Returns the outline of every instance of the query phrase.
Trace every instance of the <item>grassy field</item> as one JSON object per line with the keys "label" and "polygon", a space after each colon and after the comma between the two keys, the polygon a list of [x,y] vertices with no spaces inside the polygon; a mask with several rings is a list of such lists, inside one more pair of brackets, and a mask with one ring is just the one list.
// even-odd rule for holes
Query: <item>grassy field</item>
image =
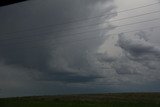
{"label": "grassy field", "polygon": [[10,98],[0,99],[0,107],[160,107],[160,93],[123,93],[119,94],[99,94],[81,95],[75,95],[57,96],[46,96],[24,97]]}

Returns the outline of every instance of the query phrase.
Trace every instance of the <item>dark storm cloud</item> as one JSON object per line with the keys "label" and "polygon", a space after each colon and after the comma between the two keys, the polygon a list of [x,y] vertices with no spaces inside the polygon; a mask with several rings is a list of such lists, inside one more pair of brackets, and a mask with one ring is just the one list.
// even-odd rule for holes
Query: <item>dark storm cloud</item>
{"label": "dark storm cloud", "polygon": [[[113,0],[29,0],[29,1],[0,8],[0,83],[0,88],[4,89],[0,97],[6,96],[29,95],[36,95],[74,93],[108,92],[112,92],[124,90],[130,91],[141,90],[159,89],[160,72],[160,48],[154,44],[150,43],[150,39],[146,36],[146,32],[142,31],[132,34],[123,34],[105,37],[109,31],[114,29],[116,27],[110,24],[109,20],[117,14],[112,14],[115,10]],[[100,15],[101,16],[102,14],[106,16],[80,22],[70,23],[82,19],[83,19]],[[97,26],[81,28],[81,26],[100,22],[105,22],[105,24],[99,25]],[[99,30],[77,35],[73,35],[88,30],[98,29],[96,28],[107,28],[104,30]],[[112,86],[117,83],[119,85]],[[145,86],[141,84],[147,84]]]}
{"label": "dark storm cloud", "polygon": [[111,62],[115,61],[115,58],[113,57],[108,57],[110,56],[106,53],[101,54],[103,53],[100,54],[100,53],[96,55],[97,59],[102,62]]}
{"label": "dark storm cloud", "polygon": [[49,73],[45,74],[47,75],[43,74],[44,75],[39,77],[42,77],[38,79],[37,77],[37,80],[41,79],[39,80],[52,81],[60,81],[64,83],[79,83],[92,82],[96,82],[94,81],[98,78],[102,78],[102,77],[95,75],[82,75],[74,73],[69,73],[66,71],[67,72],[63,71],[63,73],[61,70],[59,74],[59,72],[55,73],[57,72]]}
{"label": "dark storm cloud", "polygon": [[120,35],[119,34],[119,39],[118,43],[121,48],[127,52],[129,53],[127,54],[129,54],[137,59],[140,58],[138,59],[145,58],[143,59],[144,61],[146,57],[146,59],[150,58],[149,59],[151,58],[147,56],[154,56],[159,59],[160,57],[160,49],[151,44],[144,40],[142,40],[141,35],[138,41],[138,39],[136,40],[132,39],[131,41],[131,39],[127,39],[123,36],[122,35],[124,34]]}
{"label": "dark storm cloud", "polygon": [[129,66],[125,64],[121,64],[120,66],[115,66],[115,70],[117,74],[124,75],[128,74],[130,75],[134,74],[132,75],[137,74],[139,73],[136,73],[136,68],[135,68],[131,66]]}
{"label": "dark storm cloud", "polygon": [[[147,40],[146,39],[146,34],[141,31],[139,33],[135,33],[135,35],[131,37],[126,37],[128,36],[124,34],[120,34],[119,37],[118,41],[118,45],[122,50],[124,54],[125,60],[124,65],[119,63],[120,67],[118,67],[118,74],[120,70],[121,71],[126,73],[124,74],[130,73],[144,75],[154,75],[152,76],[156,77],[151,79],[155,80],[153,79],[158,80],[158,77],[154,76],[159,74],[160,67],[158,66],[160,63],[160,51],[159,47],[154,45]],[[129,63],[131,64],[128,64]],[[146,71],[148,72],[145,72]]]}
{"label": "dark storm cloud", "polygon": [[[160,60],[160,49],[158,45],[156,45],[147,38],[152,36],[146,31],[139,31],[131,34],[127,33],[125,33],[119,34],[117,38],[112,37],[108,38],[102,45],[99,49],[98,51],[98,55],[95,56],[99,65],[103,69],[101,69],[106,77],[106,81],[108,80],[116,83],[133,85],[134,84],[154,84],[151,82],[159,82],[160,66],[159,68]],[[106,48],[109,47],[111,48]]]}
{"label": "dark storm cloud", "polygon": [[[54,25],[63,23],[67,23],[73,20],[77,19],[77,17],[86,18],[90,16],[90,14],[94,16],[99,14],[99,9],[96,10],[94,7],[96,4],[101,3],[102,4],[113,0],[98,0],[100,1],[94,0],[56,0],[52,1],[52,0],[39,0],[35,1],[30,1],[20,5],[18,4],[13,5],[6,7],[1,8],[0,13],[1,11],[0,18],[1,16],[0,24],[1,31],[0,56],[4,63],[4,65],[12,65],[23,68],[28,70],[32,69],[33,71],[31,74],[27,71],[29,75],[32,75],[33,79],[37,80],[46,81],[51,81],[74,82],[89,82],[94,81],[102,76],[97,75],[93,69],[87,67],[91,67],[87,62],[85,52],[88,49],[84,48],[80,48],[78,52],[76,46],[71,48],[67,47],[66,46],[66,50],[58,51],[59,47],[55,39],[54,38],[65,34],[63,33],[53,33],[54,30],[58,30],[62,31],[68,27],[80,25],[81,23],[61,25],[62,26],[54,26],[43,29],[29,30],[25,29],[31,29],[37,26]],[[49,43],[49,39],[58,47],[52,48]],[[110,12],[113,8],[113,6],[109,6],[106,11]],[[66,65],[60,62],[62,58],[65,61]],[[67,31],[69,32],[65,32],[67,38],[67,33],[70,33],[72,31]],[[16,31],[21,31],[17,33],[13,33]],[[55,66],[60,63],[59,67]],[[63,47],[67,45],[59,45]],[[101,20],[98,18],[97,22]],[[81,24],[85,24],[85,22]],[[47,35],[45,34],[47,31]],[[57,55],[54,54],[57,53]]]}

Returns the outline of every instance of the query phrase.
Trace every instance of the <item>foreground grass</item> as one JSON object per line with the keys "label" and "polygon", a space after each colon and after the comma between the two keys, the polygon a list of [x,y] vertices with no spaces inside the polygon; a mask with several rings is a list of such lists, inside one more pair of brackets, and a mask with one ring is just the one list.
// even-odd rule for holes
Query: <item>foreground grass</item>
{"label": "foreground grass", "polygon": [[60,96],[44,96],[34,97],[30,97],[14,98],[0,99],[0,107],[160,107],[160,93],[130,93],[126,94],[107,94],[81,95]]}

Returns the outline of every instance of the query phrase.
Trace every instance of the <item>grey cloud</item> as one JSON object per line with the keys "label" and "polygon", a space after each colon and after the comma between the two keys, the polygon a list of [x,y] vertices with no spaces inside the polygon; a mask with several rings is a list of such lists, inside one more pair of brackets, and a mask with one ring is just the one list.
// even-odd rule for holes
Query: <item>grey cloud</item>
{"label": "grey cloud", "polygon": [[[83,92],[93,92],[92,88],[97,92],[102,92],[103,89],[106,92],[118,90],[118,92],[125,87],[129,90],[136,87],[141,90],[137,85],[147,84],[155,82],[159,85],[160,63],[159,56],[160,52],[158,47],[151,43],[147,33],[143,31],[138,32],[133,35],[127,34],[115,35],[114,37],[102,38],[107,35],[108,31],[113,30],[116,26],[111,25],[108,19],[113,17],[117,14],[112,14],[99,18],[82,22],[66,24],[66,25],[48,27],[44,29],[38,29],[30,31],[23,31],[25,29],[30,29],[39,26],[41,27],[45,25],[55,25],[72,21],[104,14],[106,12],[111,13],[115,12],[115,7],[112,0],[31,0],[31,1],[6,7],[0,9],[0,18],[1,16],[0,25],[1,38],[0,45],[0,58],[3,63],[0,64],[0,87],[4,90],[3,96],[20,95],[28,95],[39,94],[43,95],[47,93],[51,94],[79,92],[83,89]],[[109,22],[99,26],[75,29],[76,27],[99,22]],[[91,32],[79,35],[72,35],[72,34],[88,30],[103,28],[106,27],[106,30]],[[13,32],[15,31],[22,31],[18,33],[4,34],[6,32]],[[84,88],[78,85],[85,83],[86,87]],[[103,84],[110,84],[113,86],[105,85],[95,85],[100,83]],[[114,83],[122,85],[113,87]],[[98,39],[91,39],[88,37],[95,37]],[[76,84],[77,88],[72,84]],[[155,88],[159,90],[159,87]]]}
{"label": "grey cloud", "polygon": [[[148,42],[142,39],[141,38],[141,37],[138,39],[133,40],[135,39],[128,39],[124,37],[126,36],[119,35],[119,39],[118,43],[121,48],[127,52],[129,52],[126,54],[128,54],[134,57],[134,58],[138,58],[142,59],[143,57],[144,61],[146,57],[146,59],[150,59],[150,57],[147,57],[149,56],[153,56],[159,59],[160,57],[160,49],[155,46],[152,45]],[[154,57],[151,57],[152,58]]]}
{"label": "grey cloud", "polygon": [[[119,34],[117,38],[111,39],[107,39],[106,42],[101,46],[106,45],[105,43],[113,43],[108,46],[112,47],[112,50],[109,48],[104,48],[100,47],[104,50],[101,53],[97,56],[96,57],[98,63],[101,67],[103,72],[103,75],[105,75],[105,80],[109,79],[110,81],[118,83],[122,83],[127,84],[125,83],[134,84],[144,84],[148,82],[149,83],[155,81],[159,81],[160,67],[159,68],[160,60],[160,51],[159,47],[155,45],[149,40],[147,36],[151,36],[145,31],[141,31],[131,34]],[[117,52],[116,56],[107,53],[111,53],[115,54],[113,52]],[[109,51],[114,51],[112,52]]]}
{"label": "grey cloud", "polygon": [[120,74],[121,75],[129,74],[130,75],[138,74],[137,70],[135,69],[138,69],[133,66],[126,63],[122,63],[124,64],[117,64],[115,67],[114,65],[116,73]]}
{"label": "grey cloud", "polygon": [[150,40],[148,38],[149,35],[144,31],[138,31],[140,32],[136,32],[135,35],[139,36],[140,39],[144,39],[146,41]]}
{"label": "grey cloud", "polygon": [[[146,75],[142,73],[146,73],[145,72],[147,73],[145,74],[149,73],[149,75],[154,75],[156,78],[152,79],[158,80],[158,77],[155,76],[155,75],[159,74],[160,67],[157,65],[160,64],[160,49],[156,46],[152,44],[144,38],[143,39],[141,35],[137,35],[137,33],[135,34],[133,38],[126,37],[126,34],[125,37],[122,33],[122,35],[119,35],[118,45],[119,43],[119,45],[122,49],[125,55],[128,59],[131,63],[131,61],[136,63],[142,66],[132,69],[132,70],[139,71],[141,72],[138,72],[142,74],[142,75]],[[132,68],[133,65],[132,64],[130,68]],[[144,37],[146,36],[144,35],[143,35]],[[141,67],[141,69],[139,68]]]}
{"label": "grey cloud", "polygon": [[47,75],[44,74],[43,76],[39,76],[41,77],[36,79],[40,81],[42,80],[43,82],[44,80],[47,81],[57,81],[58,82],[59,81],[63,83],[82,83],[93,82],[97,82],[95,81],[99,78],[103,78],[102,77],[95,75],[85,75],[87,76],[83,75],[82,75],[74,73],[69,73],[66,71],[67,72],[63,71],[63,73],[61,70],[61,73],[55,73],[57,72],[52,73],[48,73]]}
{"label": "grey cloud", "polygon": [[[0,26],[2,34],[1,39],[5,39],[0,44],[0,58],[4,60],[4,64],[9,66],[12,65],[24,68],[25,69],[32,69],[32,72],[28,72],[26,71],[28,75],[32,75],[32,79],[43,81],[53,81],[70,82],[68,83],[77,82],[88,82],[95,81],[102,77],[94,68],[92,64],[88,58],[86,51],[91,51],[95,48],[94,45],[98,45],[102,42],[98,40],[89,42],[87,41],[81,42],[82,46],[74,45],[73,46],[65,44],[58,44],[59,41],[69,41],[75,38],[71,37],[67,37],[71,33],[77,32],[81,32],[80,29],[73,31],[71,30],[63,32],[55,33],[52,31],[57,30],[62,31],[67,28],[78,26],[86,24],[98,22],[102,21],[101,18],[93,20],[88,21],[83,23],[74,23],[61,26],[52,26],[51,28],[47,28],[33,31],[26,31],[23,29],[29,29],[33,28],[37,26],[48,25],[56,25],[59,23],[67,23],[73,20],[79,20],[78,17],[84,19],[92,16],[96,16],[103,13],[100,12],[105,9],[105,12],[111,12],[114,8],[113,4],[109,5],[102,9],[100,7],[97,9],[99,3],[101,4],[105,4],[109,2],[111,4],[112,0],[75,0],[53,0],[55,1],[49,0],[40,0],[38,1],[30,1],[20,5],[16,4],[12,6],[2,8],[0,18],[1,16],[1,26]],[[55,40],[54,39],[59,36],[66,36],[66,38],[62,40],[61,39]],[[5,32],[13,32],[16,31],[23,31],[18,33],[5,34]],[[110,18],[114,15],[106,15],[106,18]],[[100,31],[96,32],[93,36],[98,35]],[[11,37],[13,39],[7,39]],[[58,49],[62,47],[65,48]],[[99,26],[96,27],[99,28]]]}
{"label": "grey cloud", "polygon": [[111,62],[111,63],[117,59],[115,57],[111,57],[106,53],[99,53],[97,54],[96,55],[97,59],[101,62]]}

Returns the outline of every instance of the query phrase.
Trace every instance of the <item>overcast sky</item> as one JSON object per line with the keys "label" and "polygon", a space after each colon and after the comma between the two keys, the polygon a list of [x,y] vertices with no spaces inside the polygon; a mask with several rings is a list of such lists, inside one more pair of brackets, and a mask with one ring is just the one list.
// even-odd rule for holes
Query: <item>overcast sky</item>
{"label": "overcast sky", "polygon": [[24,96],[39,95],[71,94],[90,93],[122,92],[155,92],[160,91],[160,35],[159,27],[160,21],[160,5],[157,0],[141,0],[137,1],[133,0],[31,0],[28,1],[8,6],[0,7],[0,97]]}

